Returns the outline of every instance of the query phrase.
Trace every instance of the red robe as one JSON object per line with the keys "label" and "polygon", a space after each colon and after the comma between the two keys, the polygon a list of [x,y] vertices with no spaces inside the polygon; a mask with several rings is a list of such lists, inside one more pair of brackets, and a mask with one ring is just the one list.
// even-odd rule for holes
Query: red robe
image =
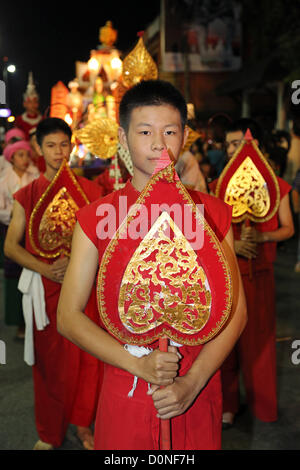
{"label": "red robe", "polygon": [[38,113],[39,114],[29,115],[26,111],[21,115],[17,116],[15,122],[15,126],[21,129],[25,132],[26,136],[26,139],[29,140],[30,136],[30,131],[35,128],[36,128],[39,123],[42,119],[42,115]]}
{"label": "red robe", "polygon": [[[259,244],[257,257],[251,261],[252,265],[252,280],[249,276],[249,262],[245,257],[237,256],[242,278],[247,302],[248,322],[241,336],[234,349],[222,366],[223,408],[224,412],[231,412],[236,414],[239,408],[239,372],[242,370],[247,400],[254,415],[262,421],[269,422],[277,420],[277,385],[276,362],[276,324],[274,270],[273,266],[276,256],[276,242],[268,242]],[[254,224],[255,228],[261,232],[275,231],[278,227],[278,213],[267,222]],[[280,200],[291,190],[290,185],[280,178],[277,178],[280,190]],[[240,240],[241,223],[233,224],[235,240]],[[216,187],[217,179],[210,186],[213,192]]]}
{"label": "red robe", "polygon": [[[44,330],[38,332],[34,326],[35,363],[33,367],[33,375],[35,399],[35,413],[36,425],[39,437],[43,441],[58,447],[62,444],[69,423],[82,426],[88,426],[94,421],[99,391],[98,391],[101,364],[97,359],[82,351],[58,333],[56,323],[56,312],[61,288],[61,284],[42,277],[45,294],[46,310],[50,323]],[[28,232],[29,220],[33,209],[50,183],[43,174],[39,178],[17,192],[13,197],[24,207],[26,219],[26,250],[44,262],[49,263],[54,261],[39,257],[31,245]],[[84,178],[78,177],[78,181],[89,200],[93,201],[99,197],[99,186]],[[86,309],[86,314],[97,323],[98,319],[95,315],[95,305],[96,301],[95,290],[93,290]]]}
{"label": "red robe", "polygon": [[[128,393],[131,389],[133,384],[133,376],[128,372],[105,363],[103,380],[95,425],[95,449],[110,450],[154,450],[159,449],[159,422],[152,398],[147,395],[148,385],[144,380],[139,379],[133,397],[128,397]],[[172,432],[172,449],[221,449],[221,427],[222,405],[220,374],[219,370],[204,388],[187,412],[171,420]],[[111,204],[115,207],[118,221],[118,196],[127,196],[128,209],[137,199],[139,194],[129,180],[123,189],[110,194],[99,201],[94,202],[77,213],[78,221],[85,233],[98,249],[100,261],[110,239],[102,240],[97,237],[96,230],[100,217],[95,214],[100,203]],[[196,204],[204,203],[204,213],[207,221],[214,231],[221,242],[224,238],[231,224],[231,208],[220,201],[206,194],[190,191],[192,197]],[[181,361],[180,375],[184,375],[188,370],[199,353],[203,346],[182,346],[179,351],[183,357]],[[148,345],[153,348],[158,348],[158,342]]]}
{"label": "red robe", "polygon": [[[102,196],[105,196],[110,193],[114,191],[115,191],[114,184],[115,186],[115,180],[116,179],[111,176],[111,169],[107,167],[100,175],[95,178],[94,182],[98,184],[102,189]],[[119,181],[119,185],[124,183],[130,178],[130,174],[128,173],[124,176],[126,177],[121,177]]]}

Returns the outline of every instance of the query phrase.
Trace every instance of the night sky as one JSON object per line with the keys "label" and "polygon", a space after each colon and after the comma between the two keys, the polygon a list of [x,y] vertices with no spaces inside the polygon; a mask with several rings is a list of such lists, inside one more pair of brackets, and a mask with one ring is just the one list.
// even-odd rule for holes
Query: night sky
{"label": "night sky", "polygon": [[160,0],[151,0],[151,2],[114,1],[82,2],[78,3],[62,1],[36,1],[18,2],[3,0],[0,6],[0,45],[1,73],[3,64],[2,59],[7,55],[9,62],[16,65],[17,71],[13,74],[8,74],[10,107],[16,115],[23,111],[22,96],[26,88],[29,70],[32,70],[38,93],[40,94],[41,112],[44,112],[49,104],[51,87],[60,80],[66,84],[75,77],[75,61],[87,61],[90,57],[90,49],[96,49],[99,44],[99,29],[110,19],[113,23],[114,28],[118,30],[118,39],[115,45],[121,52],[126,53],[132,49],[137,41],[137,32],[145,29],[159,13],[160,7]]}

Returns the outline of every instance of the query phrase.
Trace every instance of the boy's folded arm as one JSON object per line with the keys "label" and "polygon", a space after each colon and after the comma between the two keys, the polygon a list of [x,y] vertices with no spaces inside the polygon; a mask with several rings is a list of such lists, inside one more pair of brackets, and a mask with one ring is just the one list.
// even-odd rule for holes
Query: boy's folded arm
{"label": "boy's folded arm", "polygon": [[125,350],[123,346],[107,332],[101,328],[84,314],[84,310],[88,301],[95,279],[98,267],[98,250],[85,234],[77,222],[73,235],[71,256],[62,287],[57,312],[57,328],[60,333],[78,346],[104,362],[127,371],[150,382],[160,385],[167,385],[172,382],[177,373],[178,354],[170,352],[166,353],[155,351],[147,356],[140,358],[135,357]]}

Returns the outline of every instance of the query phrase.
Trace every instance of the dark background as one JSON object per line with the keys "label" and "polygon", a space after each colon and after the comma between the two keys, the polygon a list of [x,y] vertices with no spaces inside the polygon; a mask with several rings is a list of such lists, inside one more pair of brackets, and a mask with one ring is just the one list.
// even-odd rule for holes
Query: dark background
{"label": "dark background", "polygon": [[1,2],[0,9],[0,67],[2,80],[3,57],[8,57],[8,63],[13,63],[17,69],[14,74],[8,74],[8,94],[10,106],[14,114],[23,113],[22,96],[26,89],[29,71],[32,71],[37,90],[40,96],[40,109],[43,113],[49,104],[51,87],[60,80],[66,84],[75,77],[75,64],[77,60],[86,62],[90,57],[90,50],[96,49],[99,44],[99,28],[105,25],[106,21],[111,20],[114,28],[118,30],[118,39],[115,45],[120,52],[125,54],[133,48],[137,41],[137,32],[145,29],[160,12],[160,0],[142,1],[138,2],[102,0],[96,2],[34,1],[19,2],[6,0]]}

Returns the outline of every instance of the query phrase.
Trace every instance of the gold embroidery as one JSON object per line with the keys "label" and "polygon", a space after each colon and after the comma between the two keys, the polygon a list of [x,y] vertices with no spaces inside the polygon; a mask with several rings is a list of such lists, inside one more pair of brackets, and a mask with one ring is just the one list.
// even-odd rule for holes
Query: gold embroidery
{"label": "gold embroidery", "polygon": [[51,259],[56,257],[63,253],[66,254],[65,249],[60,249],[53,253],[49,253],[41,249],[36,245],[34,237],[33,229],[36,217],[37,217],[42,205],[50,192],[63,172],[66,171],[71,180],[72,183],[81,196],[87,204],[90,202],[77,180],[74,174],[70,168],[68,163],[65,158],[54,178],[45,191],[39,199],[36,205],[33,210],[29,220],[29,227],[28,229],[30,242],[34,250],[42,257]]}
{"label": "gold embroidery", "polygon": [[[274,216],[278,209],[280,201],[280,194],[279,185],[276,176],[268,162],[254,141],[252,140],[250,143],[254,149],[256,153],[265,166],[269,172],[276,190],[276,200],[272,209],[264,216],[259,218],[250,213],[245,213],[238,217],[233,217],[232,221],[235,223],[241,222],[246,218],[248,218],[254,222],[258,222],[261,223],[270,220]],[[227,173],[231,167],[234,163],[239,154],[242,150],[245,144],[250,144],[244,140],[243,140],[240,145],[237,149],[232,157],[229,161],[218,179],[218,180],[215,192],[215,197],[220,197],[220,193],[223,181]]]}
{"label": "gold embroidery", "polygon": [[224,201],[233,207],[233,217],[238,217],[248,212],[259,218],[266,216],[270,207],[270,197],[266,182],[250,157],[246,157],[245,159],[232,176],[227,186],[225,194]]}
{"label": "gold embroidery", "polygon": [[144,333],[164,323],[168,323],[178,331],[187,334],[193,334],[201,330],[209,318],[211,303],[211,296],[207,278],[203,269],[198,263],[196,254],[183,234],[170,217],[168,213],[163,212],[156,221],[133,255],[131,260],[128,264],[122,280],[119,298],[119,312],[121,320],[125,327],[135,333]]}
{"label": "gold embroidery", "polygon": [[63,245],[65,247],[70,250],[73,231],[75,226],[76,220],[75,213],[79,208],[68,192],[66,188],[62,187],[55,196],[43,214],[39,227],[38,238],[41,248],[46,251],[55,249]]}
{"label": "gold embroidery", "polygon": [[[104,293],[107,289],[106,282],[106,277],[107,267],[119,242],[119,239],[136,214],[137,209],[140,204],[144,204],[145,200],[151,193],[156,182],[161,179],[166,179],[171,182],[174,177],[174,164],[172,163],[154,175],[153,175],[139,196],[134,205],[108,245],[101,260],[97,278],[97,298],[99,313],[107,329],[117,338],[124,343],[129,341],[126,331],[120,331],[110,319],[109,311],[107,311]],[[215,327],[211,328],[210,332],[201,338],[186,335],[184,345],[194,346],[205,343],[214,337],[220,330],[228,318],[231,310],[232,302],[232,289],[231,274],[220,243],[215,234],[209,225],[198,210],[193,200],[179,179],[176,186],[184,201],[192,206],[192,210],[197,220],[203,224],[205,232],[208,233],[209,242],[217,252],[218,257],[224,274],[226,289],[222,294],[226,298],[225,307],[219,321],[215,322]],[[156,337],[168,337],[176,342],[182,343],[182,336],[179,336],[175,331],[171,331],[167,328],[162,328]],[[140,337],[137,335],[130,338],[130,344],[148,344],[153,342],[152,336],[142,338],[142,343]]]}

